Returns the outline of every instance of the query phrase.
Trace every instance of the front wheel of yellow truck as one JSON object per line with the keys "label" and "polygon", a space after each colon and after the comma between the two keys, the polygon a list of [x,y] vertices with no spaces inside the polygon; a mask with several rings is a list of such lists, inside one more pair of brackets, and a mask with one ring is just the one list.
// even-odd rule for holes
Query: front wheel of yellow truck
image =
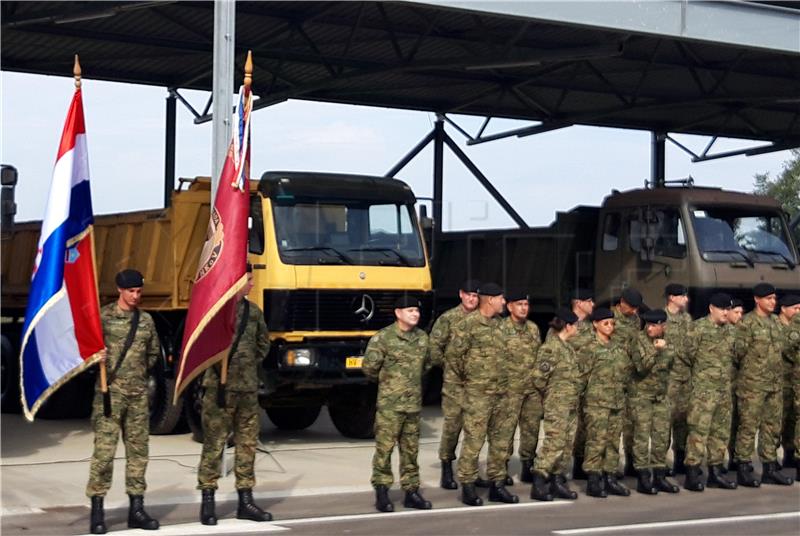
{"label": "front wheel of yellow truck", "polygon": [[298,407],[267,407],[265,411],[269,419],[278,429],[283,430],[296,431],[305,429],[313,425],[316,421],[321,411],[321,406]]}
{"label": "front wheel of yellow truck", "polygon": [[374,437],[374,430],[377,388],[375,384],[368,384],[364,385],[348,385],[338,386],[332,389],[328,402],[330,418],[337,430],[345,437],[359,439],[368,439]]}

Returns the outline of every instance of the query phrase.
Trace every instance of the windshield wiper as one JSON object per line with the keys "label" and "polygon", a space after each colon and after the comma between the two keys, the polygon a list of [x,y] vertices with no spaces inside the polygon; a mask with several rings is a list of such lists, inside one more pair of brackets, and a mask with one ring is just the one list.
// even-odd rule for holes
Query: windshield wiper
{"label": "windshield wiper", "polygon": [[755,265],[752,259],[745,253],[743,251],[731,249],[719,249],[717,250],[704,250],[703,253],[721,253],[736,254],[742,257],[750,267],[754,267]]}
{"label": "windshield wiper", "polygon": [[392,253],[396,255],[399,260],[406,266],[411,266],[411,262],[407,257],[396,250],[388,247],[368,247],[364,248],[354,248],[347,251],[361,251],[382,252],[387,251]]}
{"label": "windshield wiper", "polygon": [[340,259],[345,263],[351,265],[356,263],[353,260],[353,259],[341,252],[335,248],[328,246],[309,246],[305,247],[299,247],[283,249],[283,252],[317,251],[330,252],[334,255]]}
{"label": "windshield wiper", "polygon": [[747,251],[758,254],[762,254],[773,255],[781,257],[790,269],[795,269],[795,264],[791,260],[782,253],[778,251],[769,250],[753,249],[745,248]]}

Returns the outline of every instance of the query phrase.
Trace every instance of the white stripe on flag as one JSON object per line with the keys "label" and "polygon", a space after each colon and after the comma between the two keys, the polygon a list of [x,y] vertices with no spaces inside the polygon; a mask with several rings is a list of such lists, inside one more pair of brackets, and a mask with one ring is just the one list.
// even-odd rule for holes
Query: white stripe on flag
{"label": "white stripe on flag", "polygon": [[[39,245],[40,250],[49,235],[69,217],[71,190],[73,186],[89,178],[88,160],[85,134],[76,136],[75,146],[72,150],[65,153],[55,164],[50,191],[43,221]],[[38,257],[36,265],[38,267]]]}
{"label": "white stripe on flag", "polygon": [[50,385],[54,383],[83,362],[81,358],[75,334],[75,328],[68,296],[65,292],[41,318],[34,330],[40,361],[45,375]]}

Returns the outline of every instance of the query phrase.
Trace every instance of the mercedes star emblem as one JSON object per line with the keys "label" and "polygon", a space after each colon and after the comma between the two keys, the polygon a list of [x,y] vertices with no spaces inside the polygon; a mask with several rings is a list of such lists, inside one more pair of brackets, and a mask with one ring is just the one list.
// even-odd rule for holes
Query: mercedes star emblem
{"label": "mercedes star emblem", "polygon": [[368,322],[373,317],[375,308],[373,299],[367,294],[362,294],[359,305],[358,299],[354,300],[354,305],[358,306],[354,313],[355,315],[360,317],[360,321],[364,323]]}

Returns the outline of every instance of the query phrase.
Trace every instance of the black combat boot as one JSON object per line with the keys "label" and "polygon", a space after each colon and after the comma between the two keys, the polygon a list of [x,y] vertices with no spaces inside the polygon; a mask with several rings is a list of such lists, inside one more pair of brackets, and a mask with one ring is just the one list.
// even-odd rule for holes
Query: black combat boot
{"label": "black combat boot", "polygon": [[476,480],[475,479],[474,485],[479,488],[490,488],[492,483],[489,479],[484,479],[479,476]]}
{"label": "black combat boot", "polygon": [[639,475],[634,466],[633,459],[633,455],[632,451],[625,450],[625,462],[623,472],[624,477],[638,477]]}
{"label": "black combat boot", "polygon": [[734,472],[734,473],[738,471],[738,464],[735,460],[732,453],[731,454],[725,472]]}
{"label": "black combat boot", "polygon": [[500,502],[512,504],[519,502],[519,496],[512,494],[505,489],[505,480],[499,480],[493,482],[489,492],[489,500],[493,502]]}
{"label": "black combat boot", "polygon": [[462,503],[463,503],[469,506],[482,506],[483,502],[481,498],[477,496],[475,484],[462,484]]}
{"label": "black combat boot", "polygon": [[587,473],[583,470],[584,457],[575,455],[572,470],[572,476],[573,480],[587,480]]}
{"label": "black combat boot", "polygon": [[565,475],[556,474],[551,476],[551,482],[550,489],[553,496],[564,499],[573,500],[577,499],[577,493],[569,488]]}
{"label": "black combat boot", "polygon": [[665,468],[654,469],[654,484],[657,489],[662,492],[671,493],[678,493],[680,488],[676,485],[671,483],[666,477],[666,472],[667,472]]}
{"label": "black combat boot", "polygon": [[239,501],[237,511],[237,519],[243,519],[261,522],[272,521],[272,516],[270,513],[263,510],[254,503],[251,489],[238,489]]}
{"label": "black combat boot", "polygon": [[673,475],[682,474],[686,474],[685,456],[686,454],[684,450],[676,449],[674,452]]}
{"label": "black combat boot", "polygon": [[520,481],[526,483],[533,483],[533,476],[531,471],[533,463],[533,460],[521,460],[521,466]]}
{"label": "black combat boot", "polygon": [[792,448],[784,448],[784,454],[782,464],[782,468],[797,468],[795,457],[795,450]]}
{"label": "black combat boot", "polygon": [[658,489],[653,480],[651,469],[643,469],[638,471],[637,488],[637,492],[642,494],[655,495],[658,493]]}
{"label": "black combat boot", "polygon": [[615,474],[607,473],[604,475],[605,483],[605,487],[608,493],[613,495],[624,496],[630,496],[630,490],[626,486],[619,482]]}
{"label": "black combat boot", "polygon": [[200,516],[200,520],[203,525],[217,525],[217,518],[215,512],[215,490],[211,489],[202,489],[202,495]]}
{"label": "black combat boot", "polygon": [[418,489],[414,489],[406,491],[404,501],[404,507],[409,508],[424,510],[428,510],[432,508],[432,503],[424,498],[420,493]]}
{"label": "black combat boot", "polygon": [[128,528],[139,528],[147,530],[157,530],[159,527],[159,522],[148,515],[143,508],[143,495],[130,495],[130,504],[128,520]]}
{"label": "black combat boot", "polygon": [[701,479],[702,473],[701,469],[699,465],[686,465],[685,468],[686,475],[684,483],[684,488],[691,491],[703,492],[705,486]]}
{"label": "black combat boot", "polygon": [[390,499],[389,499],[387,486],[380,485],[375,487],[376,499],[375,506],[378,511],[383,512],[394,512],[394,506]]}
{"label": "black combat boot", "polygon": [[505,464],[506,476],[504,480],[504,485],[507,486],[513,486],[514,484],[513,478],[510,475],[508,471],[508,462],[507,460]]}
{"label": "black combat boot", "polygon": [[754,470],[751,462],[738,462],[737,471],[737,483],[742,486],[755,488],[760,487],[761,483],[754,475]]}
{"label": "black combat boot", "polygon": [[736,482],[730,480],[724,476],[723,468],[721,464],[709,466],[709,475],[707,480],[706,487],[715,487],[723,489],[736,489],[737,486]]}
{"label": "black combat boot", "polygon": [[91,496],[91,503],[90,526],[90,534],[106,534],[107,530],[104,518],[104,496]]}
{"label": "black combat boot", "polygon": [[587,485],[586,492],[589,496],[601,498],[606,498],[608,494],[605,488],[605,483],[601,473],[589,472],[587,475]]}
{"label": "black combat boot", "polygon": [[537,472],[533,472],[532,475],[531,499],[542,501],[553,501],[553,496],[550,492],[550,485],[549,487],[545,476]]}
{"label": "black combat boot", "polygon": [[763,464],[762,478],[761,482],[765,484],[771,484],[787,486],[791,486],[794,481],[792,477],[783,475],[780,471],[777,462],[768,462]]}
{"label": "black combat boot", "polygon": [[458,489],[458,485],[453,476],[452,461],[441,461],[441,472],[440,487],[443,489],[453,490]]}

